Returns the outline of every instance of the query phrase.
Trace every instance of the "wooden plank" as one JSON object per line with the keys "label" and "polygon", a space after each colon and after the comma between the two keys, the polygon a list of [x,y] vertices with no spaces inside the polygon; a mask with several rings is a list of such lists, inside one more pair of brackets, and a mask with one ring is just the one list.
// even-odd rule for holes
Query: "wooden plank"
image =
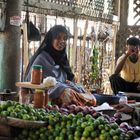
{"label": "wooden plank", "polygon": [[44,89],[44,88],[43,84],[40,85],[32,84],[29,82],[17,82],[16,85],[18,87],[28,88],[35,89]]}
{"label": "wooden plank", "polygon": [[118,92],[120,93],[124,94],[123,95],[136,97],[140,97],[140,93],[136,93],[128,92]]}

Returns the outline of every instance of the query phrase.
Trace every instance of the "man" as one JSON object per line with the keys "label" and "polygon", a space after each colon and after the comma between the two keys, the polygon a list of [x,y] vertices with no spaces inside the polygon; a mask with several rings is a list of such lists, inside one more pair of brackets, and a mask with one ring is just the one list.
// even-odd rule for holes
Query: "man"
{"label": "man", "polygon": [[111,77],[110,75],[110,80],[112,91],[113,89],[114,94],[116,94],[120,91],[125,92],[140,92],[140,89],[139,91],[138,87],[140,80],[140,56],[139,51],[140,41],[139,39],[135,37],[132,37],[128,39],[126,43],[126,51],[121,55],[117,61],[116,70],[115,68],[115,72]]}

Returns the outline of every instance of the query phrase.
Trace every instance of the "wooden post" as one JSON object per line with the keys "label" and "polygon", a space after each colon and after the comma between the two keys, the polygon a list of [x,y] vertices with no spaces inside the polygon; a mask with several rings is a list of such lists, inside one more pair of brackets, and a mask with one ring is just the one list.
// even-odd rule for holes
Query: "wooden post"
{"label": "wooden post", "polygon": [[86,37],[88,25],[88,21],[86,18],[86,21],[84,29],[83,42],[81,49],[80,56],[79,70],[78,73],[79,74],[78,79],[77,79],[80,84],[81,80],[82,68],[82,65],[84,61],[84,50],[86,43]]}
{"label": "wooden post", "polygon": [[128,10],[128,2],[130,1],[126,0],[122,0],[120,6],[120,30],[127,26]]}
{"label": "wooden post", "polygon": [[24,74],[25,72],[25,71],[29,62],[29,57],[28,44],[27,30],[27,23],[23,23],[23,44],[24,52],[23,56],[24,64],[23,62],[24,70]]}
{"label": "wooden post", "polygon": [[118,25],[114,25],[113,27],[114,31],[114,36],[113,40],[112,44],[113,42],[112,47],[112,60],[110,70],[110,74],[113,74],[115,69],[115,57],[116,43],[116,34],[118,29]]}
{"label": "wooden post", "polygon": [[78,18],[74,19],[74,37],[72,51],[72,65],[73,71],[75,71],[76,59],[76,53],[77,43],[78,33],[78,29],[77,25],[78,19],[76,19]]}
{"label": "wooden post", "polygon": [[20,71],[20,39],[21,35],[20,24],[19,24],[20,22],[22,6],[22,0],[7,0],[6,3],[7,3],[6,8],[6,21],[4,35],[4,40],[3,55],[1,68],[3,69],[2,78],[0,81],[0,83],[2,79],[3,84],[2,89],[7,88],[12,90],[16,90],[15,82],[18,81],[19,81]]}

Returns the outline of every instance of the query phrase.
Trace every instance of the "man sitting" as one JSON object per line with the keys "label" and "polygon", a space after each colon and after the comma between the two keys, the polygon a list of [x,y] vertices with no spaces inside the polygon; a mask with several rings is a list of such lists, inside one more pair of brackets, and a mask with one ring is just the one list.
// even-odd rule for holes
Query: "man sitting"
{"label": "man sitting", "polygon": [[140,92],[140,89],[139,91],[138,87],[140,80],[140,56],[139,51],[140,41],[139,39],[135,37],[132,37],[128,39],[126,43],[126,49],[125,53],[122,54],[117,61],[116,69],[114,74],[110,76],[110,80],[112,91],[113,89],[114,94],[116,94],[120,91],[125,92]]}

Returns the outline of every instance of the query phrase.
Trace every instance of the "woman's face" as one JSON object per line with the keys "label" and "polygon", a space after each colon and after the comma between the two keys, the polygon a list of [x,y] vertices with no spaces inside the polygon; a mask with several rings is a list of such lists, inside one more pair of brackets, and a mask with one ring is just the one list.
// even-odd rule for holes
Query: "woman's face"
{"label": "woman's face", "polygon": [[60,32],[54,40],[53,40],[52,44],[55,50],[56,49],[58,51],[59,51],[63,50],[66,46],[67,37],[65,33],[61,32],[61,34]]}

